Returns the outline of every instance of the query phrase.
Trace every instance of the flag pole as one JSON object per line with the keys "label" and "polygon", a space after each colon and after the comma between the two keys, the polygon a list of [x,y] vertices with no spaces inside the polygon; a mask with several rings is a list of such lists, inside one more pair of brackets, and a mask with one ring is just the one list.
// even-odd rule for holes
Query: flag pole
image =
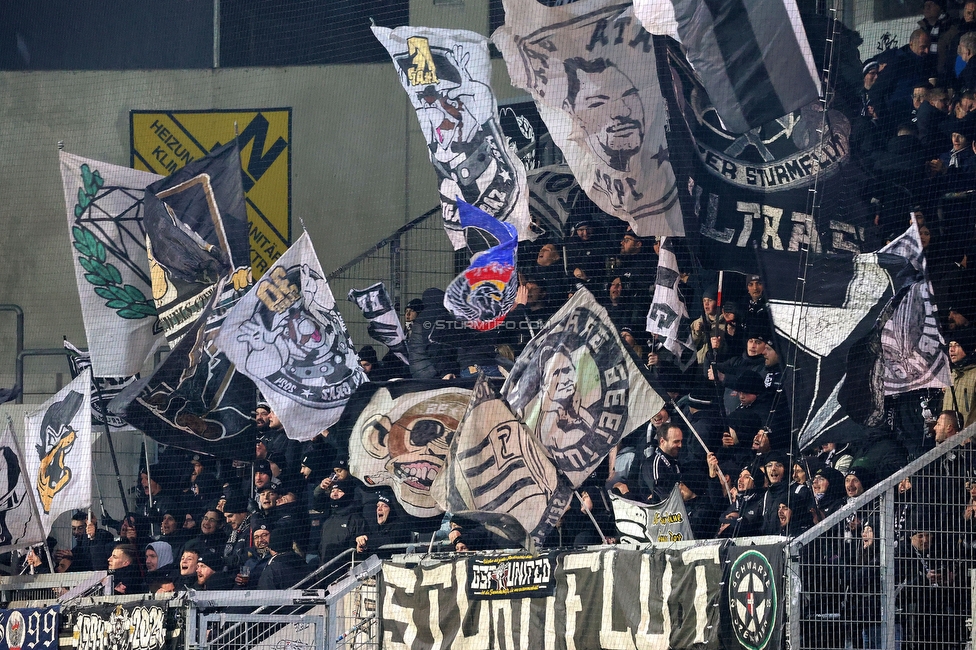
{"label": "flag pole", "polygon": [[[669,403],[682,419],[686,425],[703,448],[707,454],[712,453],[690,421],[672,398]],[[726,480],[723,472],[719,471],[718,477],[722,485],[725,490],[730,503],[733,502],[729,484]]]}
{"label": "flag pole", "polygon": [[601,540],[604,545],[606,542],[606,538],[601,528],[594,517],[591,511],[585,507],[585,505],[582,500],[582,498],[578,491],[579,490],[574,490],[574,494],[580,502],[582,507],[583,512],[585,512],[597,530]]}
{"label": "flag pole", "polygon": [[[153,504],[153,497],[151,484],[151,480],[149,456],[147,437],[145,433],[143,433],[143,445],[145,454],[147,482],[146,491],[148,498],[148,508],[147,512],[153,513],[154,509]],[[150,536],[155,536],[155,517],[150,516]]]}
{"label": "flag pole", "polygon": [[102,414],[102,423],[104,428],[104,432],[108,445],[111,458],[116,475],[117,482],[123,507],[123,518],[129,511],[125,491],[122,481],[121,474],[113,441],[110,433],[108,421],[108,407],[104,400],[99,384],[92,372],[92,384],[95,389],[98,401]]}

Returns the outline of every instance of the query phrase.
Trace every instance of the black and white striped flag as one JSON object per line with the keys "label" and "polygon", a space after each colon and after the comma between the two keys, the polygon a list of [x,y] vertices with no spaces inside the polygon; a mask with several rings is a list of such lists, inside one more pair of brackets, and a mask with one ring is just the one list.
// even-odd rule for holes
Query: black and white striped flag
{"label": "black and white striped flag", "polygon": [[646,330],[663,338],[665,348],[680,360],[686,350],[694,351],[687,308],[679,291],[680,275],[674,250],[674,238],[665,237],[661,244],[653,300],[646,318]]}
{"label": "black and white striped flag", "polygon": [[698,73],[719,116],[728,130],[743,133],[787,114],[817,100],[820,94],[820,82],[795,0],[673,0],[679,35],[690,62]]}

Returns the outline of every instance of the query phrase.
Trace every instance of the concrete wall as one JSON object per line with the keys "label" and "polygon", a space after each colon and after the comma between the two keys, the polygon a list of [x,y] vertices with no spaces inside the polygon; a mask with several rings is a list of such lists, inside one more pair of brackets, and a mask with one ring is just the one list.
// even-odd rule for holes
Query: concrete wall
{"label": "concrete wall", "polygon": [[[247,69],[100,72],[0,72],[0,197],[0,242],[0,303],[15,303],[25,308],[28,348],[59,347],[63,336],[82,346],[86,342],[70,260],[70,250],[56,144],[63,140],[66,151],[120,165],[129,164],[129,111],[135,109],[168,110],[242,109],[274,107],[292,107],[292,235],[299,235],[303,219],[327,273],[347,261],[406,222],[437,204],[435,179],[415,117],[391,64]],[[442,6],[427,0],[412,7],[412,23],[470,29],[484,33],[487,29],[487,2]],[[55,358],[28,360],[28,401],[40,402],[68,379],[65,362]],[[0,312],[0,386],[10,386],[14,367],[12,318]],[[493,79],[500,99],[525,96],[509,85],[503,60],[497,59]]]}

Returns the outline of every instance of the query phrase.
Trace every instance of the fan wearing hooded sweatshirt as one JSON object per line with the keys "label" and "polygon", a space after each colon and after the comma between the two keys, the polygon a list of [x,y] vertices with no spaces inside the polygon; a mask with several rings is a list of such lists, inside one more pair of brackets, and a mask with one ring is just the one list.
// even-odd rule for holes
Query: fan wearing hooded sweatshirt
{"label": "fan wearing hooded sweatshirt", "polygon": [[153,593],[158,588],[158,584],[166,580],[171,580],[173,573],[179,574],[179,569],[175,564],[171,545],[164,541],[157,541],[148,544],[145,550],[146,566],[145,582]]}
{"label": "fan wearing hooded sweatshirt", "polygon": [[847,495],[845,485],[845,478],[843,474],[832,467],[821,467],[815,473],[812,481],[814,498],[819,519],[825,518],[840,508],[846,503]]}

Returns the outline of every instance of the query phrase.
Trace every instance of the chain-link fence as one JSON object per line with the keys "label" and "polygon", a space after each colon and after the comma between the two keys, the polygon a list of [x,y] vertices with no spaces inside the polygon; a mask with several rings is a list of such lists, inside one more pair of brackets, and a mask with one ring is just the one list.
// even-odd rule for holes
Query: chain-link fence
{"label": "chain-link fence", "polygon": [[[954,436],[892,476],[871,486],[868,480],[847,478],[848,503],[792,542],[788,561],[790,586],[789,630],[792,648],[943,649],[970,647],[972,629],[970,570],[976,560],[976,450],[972,444],[976,427]],[[868,488],[861,496],[851,497],[861,488]]]}
{"label": "chain-link fence", "polygon": [[348,263],[330,273],[328,280],[356,347],[367,344],[378,345],[367,333],[367,321],[355,305],[345,299],[350,289],[361,289],[382,281],[402,322],[405,308],[410,300],[421,297],[425,289],[432,287],[444,289],[466,265],[468,260],[464,253],[456,253],[444,233],[440,206],[413,220]]}

